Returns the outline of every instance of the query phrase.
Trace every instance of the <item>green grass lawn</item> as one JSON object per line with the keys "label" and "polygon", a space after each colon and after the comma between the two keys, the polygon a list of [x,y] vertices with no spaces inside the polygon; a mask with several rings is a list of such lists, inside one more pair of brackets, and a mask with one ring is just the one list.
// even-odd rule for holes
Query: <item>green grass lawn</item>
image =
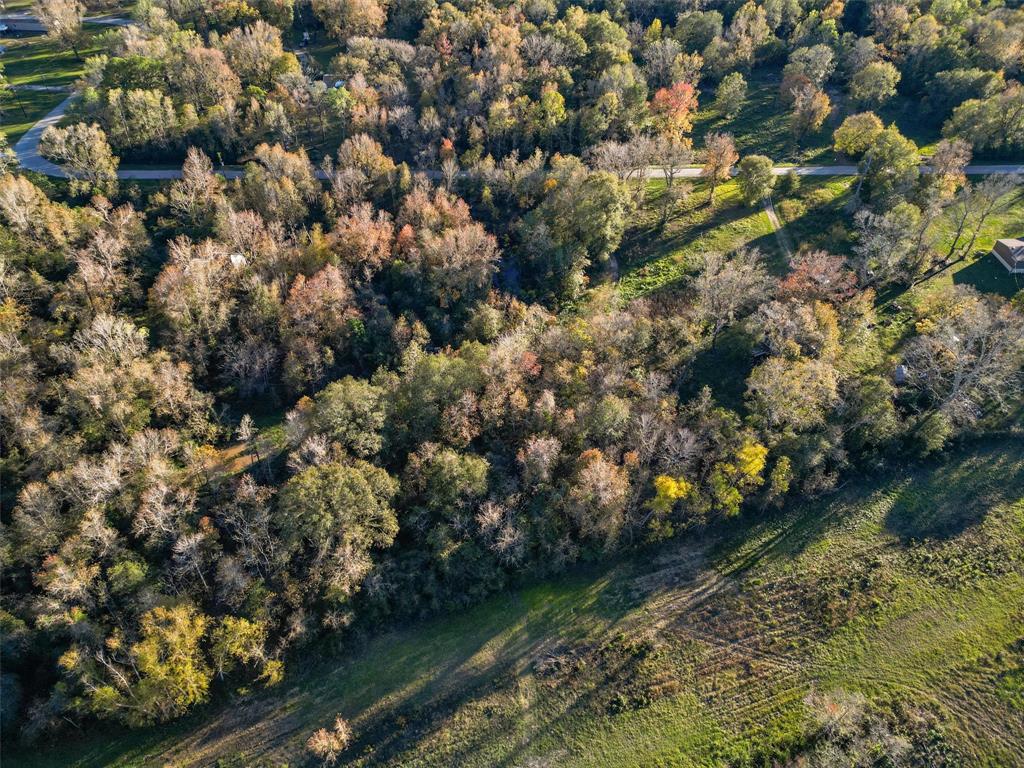
{"label": "green grass lawn", "polygon": [[301,44],[301,32],[293,30],[291,44],[292,48],[296,53],[305,52],[314,60],[319,68],[326,74],[330,73],[330,61],[345,48],[342,44],[331,38],[322,30],[317,33],[317,39],[305,48]]}
{"label": "green grass lawn", "polygon": [[[72,51],[61,49],[42,35],[5,40],[6,51],[0,59],[4,67],[4,73],[12,86],[26,85],[71,86],[84,73],[84,59],[99,52],[97,37],[106,29],[98,27],[88,27],[91,33],[86,42],[80,49],[81,58],[76,57]],[[33,125],[66,98],[66,93],[15,91],[6,103],[0,129],[11,145]]]}
{"label": "green grass lawn", "polygon": [[[856,177],[801,177],[799,189],[786,193],[777,190],[774,194],[777,213],[797,246],[825,250],[838,255],[848,255],[852,242],[850,234],[851,221],[847,207],[857,183]],[[779,179],[780,188],[785,180]]]}
{"label": "green grass lawn", "polygon": [[696,116],[693,133],[695,147],[703,147],[703,137],[710,132],[727,132],[733,134],[740,155],[759,154],[769,156],[777,163],[828,163],[837,161],[831,146],[834,126],[829,122],[817,133],[802,139],[800,146],[796,144],[790,131],[789,111],[779,95],[781,70],[759,69],[750,75],[748,85],[748,97],[741,111],[733,119],[724,119],[713,110],[714,91],[710,89],[701,95],[701,109]]}
{"label": "green grass lawn", "polygon": [[20,91],[14,93],[11,99],[5,103],[4,113],[0,125],[0,131],[7,139],[9,144],[13,145],[24,133],[65,99],[68,94],[60,93]]}
{"label": "green grass lawn", "polygon": [[573,575],[498,596],[468,611],[389,633],[342,657],[307,653],[278,689],[212,705],[181,724],[128,734],[112,729],[9,756],[8,764],[23,766],[272,766],[305,764],[303,744],[311,732],[341,714],[352,723],[357,737],[342,763],[355,766],[709,766],[768,764],[800,739],[808,717],[805,698],[811,690],[861,692],[877,706],[902,708],[908,719],[924,718],[973,766],[1017,766],[1024,751],[1024,703],[1020,694],[1024,652],[1024,441],[1004,437],[961,448],[941,462],[852,482],[832,498],[794,503],[784,511],[736,520],[708,544],[675,542],[641,556],[579,569]]}
{"label": "green grass lawn", "polygon": [[617,255],[620,268],[619,290],[624,298],[633,298],[646,295],[678,284],[684,277],[697,269],[700,255],[710,252],[730,252],[742,247],[757,247],[764,253],[774,271],[782,271],[784,264],[770,222],[762,206],[748,207],[742,203],[735,181],[720,186],[716,191],[714,206],[707,206],[708,190],[703,180],[695,182],[690,196],[679,207],[664,229],[660,228],[657,202],[664,189],[664,181],[656,180],[649,183],[648,196],[650,204],[638,212],[636,226],[629,231]]}
{"label": "green grass lawn", "polygon": [[[1009,297],[1024,289],[1024,276],[1010,274],[990,253],[997,239],[1012,237],[1024,238],[1024,187],[1019,187],[1000,202],[999,212],[986,223],[974,247],[972,254],[935,277],[929,282],[964,284],[972,285],[979,290]],[[952,240],[952,232],[945,240]]]}
{"label": "green grass lawn", "polygon": [[7,49],[2,58],[6,75],[11,85],[71,85],[84,73],[84,60],[100,51],[97,38],[106,31],[105,27],[87,25],[88,36],[79,50],[80,58],[70,49],[59,46],[42,35],[12,39],[4,42]]}

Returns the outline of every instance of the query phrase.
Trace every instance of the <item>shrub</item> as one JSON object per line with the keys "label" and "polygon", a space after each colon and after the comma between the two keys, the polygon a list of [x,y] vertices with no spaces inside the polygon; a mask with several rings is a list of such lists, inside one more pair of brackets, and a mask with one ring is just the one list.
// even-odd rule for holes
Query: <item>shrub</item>
{"label": "shrub", "polygon": [[806,206],[802,201],[794,199],[784,199],[779,203],[778,208],[784,222],[790,223],[802,217],[806,212]]}
{"label": "shrub", "polygon": [[331,729],[320,728],[311,735],[306,744],[308,751],[321,761],[321,765],[330,766],[336,763],[341,752],[343,752],[351,742],[352,734],[349,724],[338,714]]}

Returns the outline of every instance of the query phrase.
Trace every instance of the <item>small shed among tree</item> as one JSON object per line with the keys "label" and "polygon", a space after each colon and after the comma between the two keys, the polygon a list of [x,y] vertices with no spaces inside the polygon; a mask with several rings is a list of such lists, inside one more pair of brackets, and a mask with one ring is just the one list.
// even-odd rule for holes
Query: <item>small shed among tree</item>
{"label": "small shed among tree", "polygon": [[993,249],[992,253],[1003,265],[1012,274],[1024,274],[1024,241],[1017,239],[1002,239],[997,241]]}

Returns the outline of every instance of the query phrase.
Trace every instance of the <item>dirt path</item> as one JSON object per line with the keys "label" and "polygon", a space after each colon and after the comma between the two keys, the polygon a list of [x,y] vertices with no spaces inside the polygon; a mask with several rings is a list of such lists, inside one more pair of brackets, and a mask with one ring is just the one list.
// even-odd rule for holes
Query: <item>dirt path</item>
{"label": "dirt path", "polygon": [[795,247],[789,234],[785,229],[775,209],[771,194],[765,196],[764,201],[764,208],[781,249],[786,255],[788,260],[792,261],[795,251]]}

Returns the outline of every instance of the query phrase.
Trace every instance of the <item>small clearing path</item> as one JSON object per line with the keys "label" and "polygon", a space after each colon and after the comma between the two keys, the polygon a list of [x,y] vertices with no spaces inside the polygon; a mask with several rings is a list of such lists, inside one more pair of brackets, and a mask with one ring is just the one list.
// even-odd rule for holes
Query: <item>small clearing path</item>
{"label": "small clearing path", "polygon": [[795,248],[789,233],[787,232],[778,216],[770,193],[764,197],[764,208],[781,249],[785,253],[788,260],[792,260]]}

